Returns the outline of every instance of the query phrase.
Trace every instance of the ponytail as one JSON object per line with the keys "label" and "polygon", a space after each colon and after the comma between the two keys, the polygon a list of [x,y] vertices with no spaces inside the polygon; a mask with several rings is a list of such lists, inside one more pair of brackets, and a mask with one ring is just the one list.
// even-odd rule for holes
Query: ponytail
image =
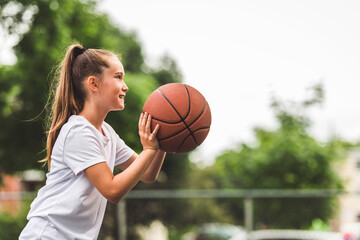
{"label": "ponytail", "polygon": [[46,129],[50,129],[47,132],[47,141],[46,148],[47,154],[46,158],[40,161],[48,164],[48,170],[50,170],[51,156],[53,147],[62,127],[68,120],[70,116],[78,114],[83,110],[86,94],[83,85],[83,81],[89,76],[95,76],[101,79],[104,68],[110,68],[105,57],[110,56],[114,56],[114,54],[105,50],[93,49],[86,49],[77,43],[68,47],[64,59],[57,69],[56,77],[58,80],[55,93],[53,100],[50,114],[48,116]]}

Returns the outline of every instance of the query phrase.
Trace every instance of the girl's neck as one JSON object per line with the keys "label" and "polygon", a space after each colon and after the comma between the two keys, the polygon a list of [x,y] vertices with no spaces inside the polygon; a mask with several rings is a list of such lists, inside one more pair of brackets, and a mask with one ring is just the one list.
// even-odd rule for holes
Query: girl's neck
{"label": "girl's neck", "polygon": [[105,120],[106,115],[97,113],[93,111],[88,111],[84,108],[78,115],[82,116],[88,120],[101,134],[104,134],[102,128],[103,121]]}

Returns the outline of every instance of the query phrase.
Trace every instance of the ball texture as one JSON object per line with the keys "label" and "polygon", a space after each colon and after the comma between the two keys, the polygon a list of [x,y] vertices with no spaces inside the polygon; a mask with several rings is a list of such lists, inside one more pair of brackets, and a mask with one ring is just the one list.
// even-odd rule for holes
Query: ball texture
{"label": "ball texture", "polygon": [[151,127],[152,132],[158,123],[160,128],[157,134],[157,138],[159,142],[160,148],[162,150],[173,153],[185,153],[193,150],[203,142],[207,136],[210,129],[211,121],[211,113],[209,105],[203,95],[196,89],[186,84],[176,83],[170,83],[160,87],[150,94],[143,107],[143,112],[148,112],[152,117]]}

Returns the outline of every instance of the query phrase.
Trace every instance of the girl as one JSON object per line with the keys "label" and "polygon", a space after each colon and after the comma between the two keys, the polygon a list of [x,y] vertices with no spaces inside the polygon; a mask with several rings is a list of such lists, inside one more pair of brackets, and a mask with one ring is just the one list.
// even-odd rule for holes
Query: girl
{"label": "girl", "polygon": [[[155,182],[164,160],[166,153],[160,150],[156,135],[160,127],[157,125],[153,132],[150,131],[151,116],[146,113],[141,113],[138,124],[140,140],[144,150],[139,154],[134,153],[104,120],[107,114],[111,111],[125,109],[124,99],[128,88],[124,81],[125,72],[121,63],[115,55],[105,50],[91,49],[86,49],[79,45],[73,45],[69,47],[61,67],[60,77],[53,106],[52,124],[48,133],[47,144],[47,155],[46,159],[49,169],[45,186],[39,190],[38,195],[32,204],[27,217],[29,221],[18,239],[96,239],[101,226],[107,201],[116,203],[123,197],[141,180],[145,182]],[[112,171],[115,165],[124,171],[114,176]]]}

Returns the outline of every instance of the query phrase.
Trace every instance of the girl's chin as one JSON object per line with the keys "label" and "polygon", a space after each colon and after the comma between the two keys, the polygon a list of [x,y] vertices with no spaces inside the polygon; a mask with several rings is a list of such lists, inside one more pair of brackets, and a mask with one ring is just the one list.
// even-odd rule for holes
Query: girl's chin
{"label": "girl's chin", "polygon": [[120,105],[122,106],[115,107],[109,111],[120,111],[124,109],[126,107],[124,105]]}
{"label": "girl's chin", "polygon": [[121,101],[119,101],[117,107],[116,105],[116,110],[123,110],[125,108],[125,104],[123,100]]}
{"label": "girl's chin", "polygon": [[125,107],[125,105],[120,105],[122,106],[119,106],[117,110],[123,110]]}

